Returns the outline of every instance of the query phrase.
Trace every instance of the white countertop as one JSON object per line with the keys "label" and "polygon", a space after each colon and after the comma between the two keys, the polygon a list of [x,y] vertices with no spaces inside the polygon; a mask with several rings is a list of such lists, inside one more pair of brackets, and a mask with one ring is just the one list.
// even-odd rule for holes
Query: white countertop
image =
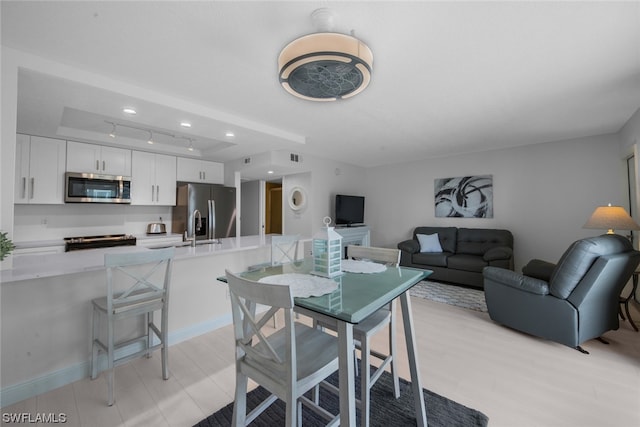
{"label": "white countertop", "polygon": [[[58,276],[83,272],[100,270],[104,268],[104,253],[143,251],[155,250],[152,247],[130,246],[99,249],[93,249],[51,254],[13,255],[13,269],[0,271],[0,281],[3,283]],[[271,236],[244,236],[220,239],[221,244],[205,244],[194,247],[188,246],[177,246],[174,259],[177,260],[253,249],[271,245]]]}
{"label": "white countertop", "polygon": [[[48,240],[28,241],[14,242],[16,249],[27,249],[32,248],[47,247],[64,246],[65,242],[64,239],[58,239],[56,240]],[[174,239],[182,239],[182,235],[178,233],[165,233],[163,234],[134,234],[133,236],[139,241],[143,241],[148,242],[153,240]]]}

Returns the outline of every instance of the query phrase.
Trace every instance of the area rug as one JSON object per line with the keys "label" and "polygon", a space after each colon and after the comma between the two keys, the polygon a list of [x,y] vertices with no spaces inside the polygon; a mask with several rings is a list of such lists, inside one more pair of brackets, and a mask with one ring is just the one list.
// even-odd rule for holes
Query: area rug
{"label": "area rug", "polygon": [[[393,398],[392,375],[385,371],[371,390],[371,400],[370,425],[387,427],[416,425],[413,395],[409,384],[406,380],[400,379],[401,396],[397,400]],[[424,388],[424,397],[427,414],[427,422],[430,427],[471,427],[488,425],[488,417],[477,410],[469,408],[430,391]],[[257,427],[285,426],[285,405],[281,400],[277,400],[249,425]],[[196,427],[230,426],[233,414],[233,403],[230,404],[198,423]],[[335,415],[339,412],[339,397],[321,388],[320,401],[321,406]],[[247,406],[250,410],[270,394],[263,387],[259,387],[247,394]],[[307,427],[324,426],[327,422],[309,409],[303,409],[303,426]],[[327,380],[337,386],[339,376],[335,373]],[[360,420],[360,413],[356,410],[356,419],[359,426]],[[356,394],[359,395],[359,380],[356,380]]]}
{"label": "area rug", "polygon": [[487,308],[483,290],[473,289],[431,281],[421,281],[410,290],[410,295],[423,298],[438,302],[482,312],[487,312]]}

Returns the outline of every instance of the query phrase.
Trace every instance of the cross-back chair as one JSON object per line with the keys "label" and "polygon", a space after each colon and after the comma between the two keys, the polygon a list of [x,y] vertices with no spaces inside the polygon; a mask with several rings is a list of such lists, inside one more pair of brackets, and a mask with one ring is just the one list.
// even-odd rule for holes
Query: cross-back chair
{"label": "cross-back chair", "polygon": [[[232,426],[244,426],[250,423],[278,398],[286,403],[286,426],[301,424],[303,403],[324,417],[335,422],[337,418],[302,395],[338,369],[338,358],[337,339],[333,336],[295,321],[293,314],[294,301],[289,286],[267,284],[246,280],[226,270],[226,275],[229,286],[233,320],[236,354],[236,385]],[[247,385],[250,378],[273,394],[248,414],[246,412],[246,401]],[[262,329],[278,310],[284,310],[284,324],[282,328],[267,335]],[[256,309],[258,305],[265,310],[258,314]]]}
{"label": "cross-back chair", "polygon": [[271,236],[271,265],[278,265],[293,262],[298,260],[298,255],[299,235],[284,235],[280,236]]}
{"label": "cross-back chair", "polygon": [[[353,326],[353,335],[356,348],[360,349],[361,357],[360,366],[361,392],[359,404],[361,412],[362,426],[368,426],[370,419],[370,392],[371,388],[389,364],[394,384],[394,396],[397,400],[400,394],[398,370],[396,364],[397,351],[396,340],[396,304],[395,300],[375,312],[363,321]],[[349,245],[346,249],[347,258],[370,261],[395,267],[399,264],[401,252],[397,249]],[[388,342],[389,350],[388,354],[384,354],[371,348],[371,337],[386,327],[388,327]],[[336,323],[330,323],[324,320],[316,322],[318,326],[336,331],[337,327]],[[371,375],[370,364],[372,356],[382,361],[379,367]]]}
{"label": "cross-back chair", "polygon": [[[149,358],[154,350],[161,349],[162,367],[162,375],[165,380],[169,378],[168,363],[168,310],[170,281],[174,248],[133,252],[105,254],[106,279],[107,295],[93,300],[92,355],[90,364],[91,378],[94,379],[98,376],[100,351],[106,353],[107,359],[108,405],[114,405],[114,368],[134,358],[145,355]],[[144,332],[134,338],[116,342],[116,325],[120,320],[136,316],[144,316]],[[122,348],[134,345],[142,348],[134,352],[128,351],[122,356],[115,358],[116,351]],[[106,319],[106,339],[102,340],[100,336],[102,319]],[[161,311],[159,328],[154,321],[155,311]],[[154,344],[154,335],[158,342]]]}

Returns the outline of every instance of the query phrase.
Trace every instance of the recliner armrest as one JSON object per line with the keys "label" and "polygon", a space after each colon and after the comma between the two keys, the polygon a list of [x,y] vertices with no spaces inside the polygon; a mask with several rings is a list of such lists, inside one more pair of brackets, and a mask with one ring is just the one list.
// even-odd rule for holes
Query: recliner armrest
{"label": "recliner armrest", "polygon": [[483,274],[484,278],[501,284],[507,286],[534,294],[539,295],[549,295],[549,284],[545,281],[524,275],[510,270],[494,267],[485,267],[483,270]]}
{"label": "recliner armrest", "polygon": [[488,262],[498,260],[507,260],[513,257],[513,252],[512,248],[504,246],[496,247],[487,250],[483,256],[484,261]]}
{"label": "recliner armrest", "polygon": [[533,259],[526,265],[522,269],[522,273],[527,276],[549,282],[552,274],[555,268],[556,268],[556,264],[538,259]]}
{"label": "recliner armrest", "polygon": [[398,243],[397,248],[401,250],[402,251],[407,252],[411,254],[419,253],[420,251],[420,246],[418,241],[413,239],[409,239],[411,240],[406,240],[402,242]]}

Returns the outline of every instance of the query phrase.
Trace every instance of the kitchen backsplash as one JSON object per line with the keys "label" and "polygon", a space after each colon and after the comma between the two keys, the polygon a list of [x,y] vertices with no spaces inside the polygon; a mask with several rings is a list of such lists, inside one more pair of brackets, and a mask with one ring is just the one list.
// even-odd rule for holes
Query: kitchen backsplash
{"label": "kitchen backsplash", "polygon": [[151,222],[158,222],[160,216],[166,225],[167,233],[171,233],[171,207],[118,205],[106,204],[67,204],[63,205],[15,205],[14,219],[15,223],[13,238],[14,242],[21,242],[45,240],[54,240],[72,236],[102,235],[123,233],[140,235],[146,233],[147,224]]}

